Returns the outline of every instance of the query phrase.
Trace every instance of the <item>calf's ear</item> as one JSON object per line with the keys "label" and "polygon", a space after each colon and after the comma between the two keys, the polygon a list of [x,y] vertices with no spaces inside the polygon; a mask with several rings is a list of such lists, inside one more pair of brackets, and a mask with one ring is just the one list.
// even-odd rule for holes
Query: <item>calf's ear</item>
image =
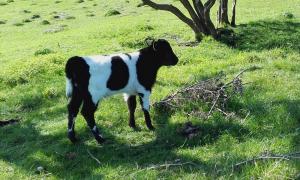
{"label": "calf's ear", "polygon": [[152,46],[155,41],[155,39],[150,37],[147,37],[145,40],[145,44],[148,46]]}

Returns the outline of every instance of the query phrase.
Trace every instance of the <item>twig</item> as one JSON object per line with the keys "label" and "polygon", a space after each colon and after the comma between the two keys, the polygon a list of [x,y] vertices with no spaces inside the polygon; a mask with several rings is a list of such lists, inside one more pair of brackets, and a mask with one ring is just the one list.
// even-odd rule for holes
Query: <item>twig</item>
{"label": "twig", "polygon": [[229,82],[222,86],[222,88],[225,88],[229,85],[233,83],[235,79],[239,78],[239,76],[240,76],[245,72],[254,68],[254,66],[244,69],[237,74],[233,79],[233,80]]}
{"label": "twig", "polygon": [[220,96],[220,94],[218,91],[218,95],[213,104],[207,116],[208,117],[211,115],[212,111],[214,108]]}
{"label": "twig", "polygon": [[287,154],[271,155],[273,154],[269,155],[264,155],[260,156],[245,160],[241,162],[237,163],[231,167],[233,168],[234,169],[235,169],[243,165],[246,165],[250,163],[253,163],[259,160],[267,160],[274,159],[287,160],[296,159],[300,159],[300,152],[296,152],[294,153]]}
{"label": "twig", "polygon": [[198,167],[198,165],[192,162],[185,162],[183,163],[173,163],[167,164],[169,163],[159,165],[155,165],[141,169],[137,171],[132,173],[131,175],[130,173],[130,176],[134,175],[142,171],[149,170],[157,169],[161,168],[165,168],[167,169],[172,166],[178,166],[189,165],[187,164],[192,165]]}
{"label": "twig", "polygon": [[87,148],[88,155],[89,154],[90,155],[92,159],[94,159],[100,166],[101,164],[101,162],[92,154],[91,153]]}

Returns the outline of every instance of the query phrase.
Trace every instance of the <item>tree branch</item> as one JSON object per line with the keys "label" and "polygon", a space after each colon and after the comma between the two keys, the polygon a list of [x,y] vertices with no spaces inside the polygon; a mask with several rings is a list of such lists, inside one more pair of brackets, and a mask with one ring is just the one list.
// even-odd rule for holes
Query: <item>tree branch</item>
{"label": "tree branch", "polygon": [[178,17],[181,20],[188,25],[189,25],[196,33],[198,30],[193,21],[182,13],[179,9],[170,4],[158,4],[150,0],[142,0],[142,1],[144,4],[149,6],[157,10],[161,10],[168,11],[172,13]]}
{"label": "tree branch", "polygon": [[189,2],[188,0],[180,0],[180,1],[187,10],[192,18],[194,22],[195,22],[199,21],[199,17],[198,16],[195,12],[193,8]]}
{"label": "tree branch", "polygon": [[193,0],[194,9],[195,9],[199,17],[203,17],[204,16],[203,11],[204,11],[204,7],[201,1],[199,0]]}
{"label": "tree branch", "polygon": [[216,0],[207,0],[207,1],[204,5],[204,11],[210,10],[215,3]]}

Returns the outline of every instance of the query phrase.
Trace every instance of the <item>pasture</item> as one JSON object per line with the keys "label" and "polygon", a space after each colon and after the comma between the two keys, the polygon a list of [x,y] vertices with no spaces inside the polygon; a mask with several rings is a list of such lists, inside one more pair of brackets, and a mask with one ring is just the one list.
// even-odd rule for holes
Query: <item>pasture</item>
{"label": "pasture", "polygon": [[[254,1],[248,0],[238,1],[234,45],[228,43],[228,39],[217,41],[207,36],[196,46],[187,46],[183,44],[194,40],[194,35],[190,29],[173,15],[167,12],[157,11],[145,6],[138,8],[139,0],[83,0],[56,1],[36,0],[20,0],[8,1],[0,0],[0,120],[19,119],[19,122],[0,128],[0,179],[140,179],[251,179],[291,179],[300,177],[300,159],[275,159],[260,160],[234,168],[234,165],[257,156],[269,154],[289,154],[300,150],[300,0],[281,1],[277,0]],[[154,132],[147,130],[140,106],[136,112],[136,121],[139,131],[132,130],[128,125],[128,112],[126,104],[121,95],[110,97],[101,102],[95,115],[97,125],[108,141],[98,146],[81,114],[76,121],[76,132],[80,142],[73,144],[67,139],[67,119],[64,66],[69,57],[76,55],[108,54],[122,52],[133,52],[144,47],[145,37],[163,38],[168,40],[179,59],[179,63],[173,67],[163,67],[158,74],[158,79],[150,98],[153,103],[182,88],[199,80],[204,80],[214,77],[221,72],[226,73],[228,81],[243,69],[253,66],[259,67],[256,70],[244,73],[242,79],[246,83],[243,96],[234,96],[228,103],[229,109],[235,115],[227,117],[216,111],[208,119],[188,116],[180,109],[173,112],[161,111],[151,107],[150,113],[156,128]],[[177,131],[188,121],[199,127],[201,132],[188,140]],[[211,107],[204,103],[200,105],[206,113]],[[211,18],[215,23],[216,7],[214,7]],[[285,16],[290,12],[294,17]],[[180,6],[175,0],[174,4]]]}

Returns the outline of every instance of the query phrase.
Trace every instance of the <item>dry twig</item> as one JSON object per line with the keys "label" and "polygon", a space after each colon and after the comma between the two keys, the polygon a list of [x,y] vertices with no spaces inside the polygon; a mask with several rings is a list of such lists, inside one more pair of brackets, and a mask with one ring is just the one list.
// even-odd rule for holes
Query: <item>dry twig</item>
{"label": "dry twig", "polygon": [[87,148],[87,151],[91,158],[95,160],[100,166],[101,164],[101,162],[92,154],[91,153]]}
{"label": "dry twig", "polygon": [[276,159],[283,160],[300,159],[300,152],[294,152],[296,153],[282,154],[269,154],[269,153],[261,155],[261,156],[254,157],[250,159],[245,160],[241,162],[237,163],[234,165],[232,167],[233,170],[239,168],[241,166],[254,163],[254,162],[262,160],[268,160],[272,159],[274,160]]}

